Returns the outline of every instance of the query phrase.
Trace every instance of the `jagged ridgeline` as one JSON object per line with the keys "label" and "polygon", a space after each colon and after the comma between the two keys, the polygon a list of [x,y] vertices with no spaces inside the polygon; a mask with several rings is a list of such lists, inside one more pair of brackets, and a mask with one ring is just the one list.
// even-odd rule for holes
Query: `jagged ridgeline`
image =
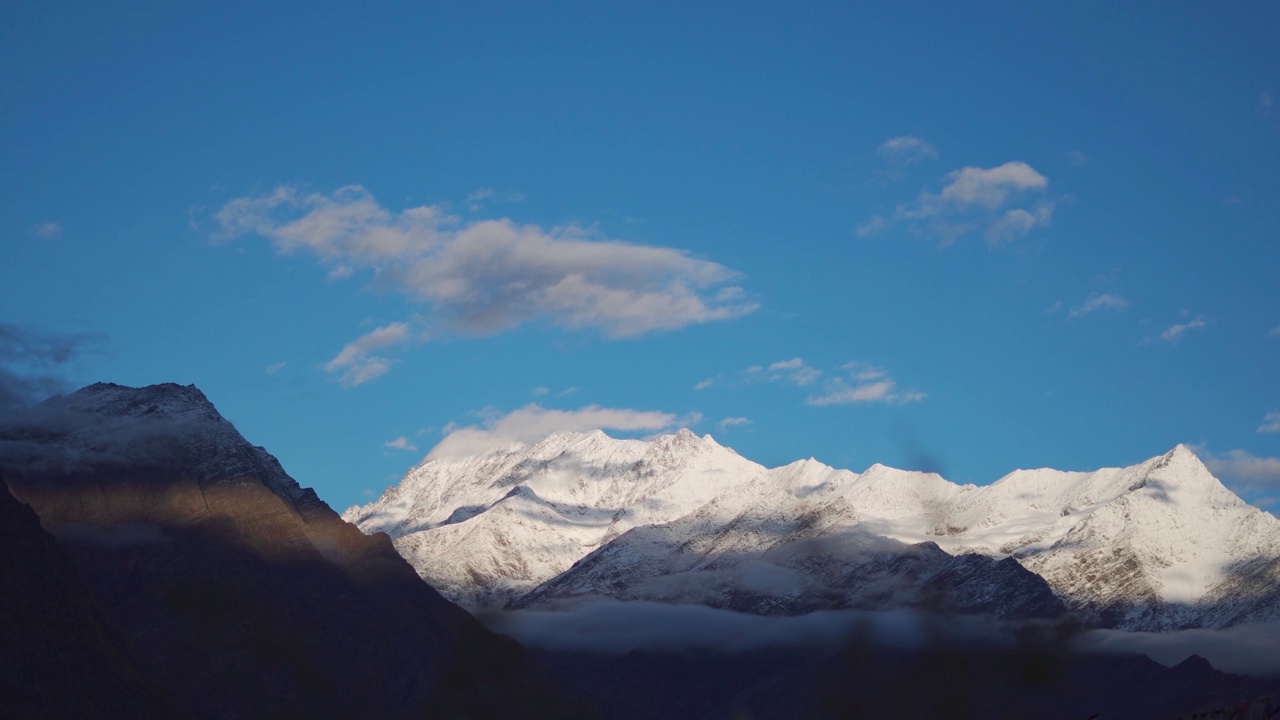
{"label": "jagged ridgeline", "polygon": [[[4,683],[0,706],[25,708],[29,717],[66,717],[66,708],[98,708],[75,717],[304,717],[311,718],[484,716],[505,717],[561,717],[574,712],[514,643],[487,631],[468,614],[423,583],[382,534],[369,536],[343,521],[309,489],[301,488],[263,448],[249,445],[196,388],[168,384],[136,389],[100,383],[0,420],[0,475],[14,496],[34,509],[40,520],[5,527],[28,547],[63,555],[66,568],[6,556],[5,582],[12,593],[36,593],[54,581],[84,592],[83,602],[65,601],[76,615],[52,617],[40,604],[11,595],[9,623],[27,628],[0,649],[7,679],[28,678],[22,684]],[[66,667],[93,680],[90,684],[32,669],[34,657],[46,668]],[[114,694],[101,689],[115,678],[126,679]],[[78,692],[99,694],[75,703]]]}
{"label": "jagged ridgeline", "polygon": [[433,454],[374,502],[348,509],[343,517],[369,532],[386,532],[419,573],[442,593],[467,607],[555,608],[594,597],[691,603],[764,614],[797,614],[819,609],[915,607],[1009,618],[1053,617],[1067,611],[1089,625],[1132,630],[1164,630],[1280,621],[1280,522],[1230,493],[1184,445],[1136,466],[1085,472],[1018,470],[988,486],[956,485],[939,476],[875,465],[860,474],[807,460],[768,470],[713,441],[684,430],[649,442],[611,438],[601,432],[555,434],[534,445],[516,444],[476,455]]}

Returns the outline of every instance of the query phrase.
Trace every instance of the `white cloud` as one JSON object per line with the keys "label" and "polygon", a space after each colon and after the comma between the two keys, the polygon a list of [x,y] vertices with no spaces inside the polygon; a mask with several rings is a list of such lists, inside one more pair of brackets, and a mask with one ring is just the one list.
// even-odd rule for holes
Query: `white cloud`
{"label": "white cloud", "polygon": [[33,235],[42,239],[51,240],[59,239],[63,232],[63,228],[59,222],[46,222],[34,226],[31,230]]}
{"label": "white cloud", "polygon": [[[558,410],[544,408],[536,404],[530,404],[507,414],[490,417],[481,424],[461,427],[451,422],[445,429],[446,437],[429,453],[428,457],[473,455],[514,443],[534,443],[556,432],[582,432],[591,430],[652,431],[669,429],[678,423],[676,414],[654,411],[643,411],[621,408],[603,408],[596,405],[589,405],[577,410]],[[701,415],[679,419],[698,421]]]}
{"label": "white cloud", "polygon": [[1044,314],[1055,314],[1063,309],[1063,304],[1061,300],[1057,300],[1050,306],[1044,310]]}
{"label": "white cloud", "polygon": [[549,388],[543,386],[539,386],[534,388],[531,392],[534,396],[540,396],[545,395],[549,393]]}
{"label": "white cloud", "polygon": [[950,183],[943,188],[940,198],[962,206],[977,206],[994,209],[1002,205],[1013,195],[1022,191],[1043,189],[1047,186],[1048,180],[1026,163],[1014,161],[992,168],[966,167],[948,174]]}
{"label": "white cloud", "polygon": [[1122,296],[1114,294],[1096,293],[1090,294],[1081,305],[1072,308],[1068,314],[1068,318],[1077,318],[1086,316],[1096,311],[1105,309],[1114,310],[1121,310],[1127,308],[1129,304],[1128,300]]}
{"label": "white cloud", "polygon": [[1202,446],[1195,446],[1193,449],[1211,473],[1233,487],[1247,490],[1280,489],[1280,458],[1256,456],[1244,449],[1234,449],[1219,455],[1212,453]]}
{"label": "white cloud", "polygon": [[383,447],[409,451],[417,451],[417,446],[405,437],[401,436],[393,440],[383,443]]}
{"label": "white cloud", "polygon": [[1078,150],[1074,150],[1064,153],[1063,157],[1073,166],[1079,167],[1089,163],[1092,159],[1084,153]]}
{"label": "white cloud", "polygon": [[748,379],[763,379],[769,382],[784,382],[800,386],[809,386],[822,376],[822,372],[806,364],[799,356],[788,360],[774,362],[767,367],[759,366],[752,366],[743,371]]}
{"label": "white cloud", "polygon": [[896,382],[885,369],[866,363],[854,361],[841,367],[847,374],[847,378],[835,378],[827,382],[822,394],[809,397],[806,403],[817,406],[880,403],[891,404],[902,404],[924,400],[927,396],[923,393],[916,391],[903,391],[899,389]]}
{"label": "white cloud", "polygon": [[479,209],[483,201],[493,197],[496,193],[494,189],[490,187],[481,187],[468,194],[466,200],[472,209]]}
{"label": "white cloud", "polygon": [[1183,334],[1190,330],[1202,329],[1208,325],[1201,315],[1185,323],[1172,325],[1161,333],[1160,339],[1166,342],[1177,344],[1182,338]]}
{"label": "white cloud", "polygon": [[751,422],[747,417],[729,417],[723,419],[717,424],[719,428],[723,429],[750,424]]}
{"label": "white cloud", "polygon": [[1261,425],[1256,431],[1260,433],[1280,433],[1280,411],[1271,411],[1266,414]]}
{"label": "white cloud", "polygon": [[396,214],[384,208],[361,186],[347,186],[327,195],[281,187],[267,195],[229,201],[215,216],[220,228],[214,239],[224,241],[252,233],[270,239],[280,253],[309,252],[333,272],[373,270],[375,286],[431,306],[435,320],[456,331],[474,335],[494,334],[537,320],[570,330],[595,329],[614,339],[740,317],[758,309],[734,283],[739,274],[715,262],[693,258],[685,251],[592,237],[589,231],[573,225],[546,230],[535,225],[519,225],[507,219],[462,222],[438,206],[414,207]]}
{"label": "white cloud", "polygon": [[939,193],[922,192],[912,203],[899,205],[891,218],[876,215],[858,227],[856,232],[863,237],[880,233],[897,223],[906,223],[912,232],[936,237],[945,246],[963,236],[980,231],[992,247],[1021,238],[1035,228],[1050,224],[1055,207],[1052,201],[1043,199],[1021,208],[1013,204],[1032,193],[1042,193],[1048,186],[1048,179],[1025,162],[1012,161],[992,168],[965,167],[945,175],[945,183]]}
{"label": "white cloud", "polygon": [[284,368],[287,365],[287,361],[280,361],[267,366],[264,370],[267,375],[274,375]]}
{"label": "white cloud", "polygon": [[863,237],[868,237],[880,234],[888,228],[889,223],[883,216],[875,215],[865,222],[857,226],[855,231],[858,236]]}
{"label": "white cloud", "polygon": [[709,378],[695,384],[693,388],[696,391],[700,391],[708,388],[712,386],[715,382],[715,378]]}
{"label": "white cloud", "polygon": [[984,234],[990,246],[997,246],[1003,243],[1019,239],[1029,233],[1035,227],[1049,224],[1054,207],[1052,202],[1043,202],[1033,207],[1031,211],[1020,208],[1008,210],[988,226]]}
{"label": "white cloud", "polygon": [[466,196],[467,209],[474,213],[484,209],[487,201],[493,201],[501,203],[513,203],[523,201],[525,194],[520,191],[497,192],[493,187],[480,187]]}
{"label": "white cloud", "polygon": [[924,160],[939,157],[936,148],[926,140],[912,136],[898,136],[885,141],[876,151],[878,155],[892,165],[903,166],[915,164]]}
{"label": "white cloud", "polygon": [[394,322],[385,326],[377,328],[345,346],[342,351],[325,365],[326,371],[339,375],[339,381],[345,386],[354,387],[374,379],[389,371],[393,361],[370,353],[402,343],[410,339],[410,330],[408,324],[401,322]]}

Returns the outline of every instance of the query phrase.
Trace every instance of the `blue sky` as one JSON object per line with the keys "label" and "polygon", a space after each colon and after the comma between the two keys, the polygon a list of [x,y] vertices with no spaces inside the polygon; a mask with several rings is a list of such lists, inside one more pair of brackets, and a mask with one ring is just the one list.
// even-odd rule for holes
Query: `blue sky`
{"label": "blue sky", "polygon": [[423,3],[371,8],[328,4],[8,3],[0,13],[0,239],[0,360],[11,397],[25,399],[93,381],[197,383],[250,440],[269,448],[295,477],[340,509],[383,489],[458,426],[505,438],[594,424],[641,436],[686,424],[769,466],[809,456],[858,471],[873,463],[942,471],[952,481],[987,483],[1020,466],[1083,469],[1134,463],[1187,442],[1245,497],[1265,505],[1280,494],[1280,72],[1275,50],[1280,11],[1274,3],[1088,3],[883,4],[858,10],[823,4],[568,4]]}

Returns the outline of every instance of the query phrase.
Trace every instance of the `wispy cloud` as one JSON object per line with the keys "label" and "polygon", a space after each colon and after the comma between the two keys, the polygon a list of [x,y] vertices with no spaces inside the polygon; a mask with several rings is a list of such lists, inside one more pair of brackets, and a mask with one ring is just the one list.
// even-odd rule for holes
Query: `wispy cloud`
{"label": "wispy cloud", "polygon": [[1068,318],[1081,318],[1100,310],[1122,310],[1128,307],[1129,303],[1127,299],[1117,294],[1095,292],[1091,294],[1079,305],[1070,309],[1068,313]]}
{"label": "wispy cloud", "polygon": [[394,361],[371,353],[406,342],[411,339],[411,332],[408,324],[403,322],[394,322],[376,329],[347,344],[342,351],[325,365],[326,372],[339,375],[339,381],[344,385],[350,387],[357,386],[381,376],[389,371]]}
{"label": "wispy cloud", "polygon": [[744,376],[749,380],[764,380],[770,382],[783,382],[799,386],[807,386],[812,384],[821,377],[822,371],[807,365],[800,356],[787,360],[778,361],[766,366],[752,366],[743,371]]}
{"label": "wispy cloud", "polygon": [[1191,330],[1204,329],[1208,324],[1201,315],[1185,323],[1178,324],[1176,323],[1165,330],[1161,333],[1160,338],[1163,341],[1174,344],[1179,343],[1185,333]]}
{"label": "wispy cloud", "polygon": [[467,207],[472,212],[482,211],[488,201],[492,201],[509,203],[514,202],[522,202],[525,196],[523,192],[517,191],[498,192],[493,187],[481,187],[468,194],[466,198]]}
{"label": "wispy cloud", "polygon": [[590,405],[577,410],[560,410],[544,408],[536,404],[530,404],[504,415],[492,415],[481,424],[462,427],[452,424],[446,428],[447,436],[429,453],[428,457],[463,456],[481,453],[516,442],[527,443],[537,442],[556,432],[580,432],[598,429],[626,431],[657,431],[671,428],[680,421],[674,413],[605,407]]}
{"label": "wispy cloud", "polygon": [[944,178],[945,183],[938,193],[923,192],[911,203],[899,205],[891,215],[876,215],[859,226],[857,234],[865,236],[878,234],[897,224],[905,224],[912,232],[936,238],[942,245],[949,245],[964,236],[980,232],[992,248],[1019,239],[1035,228],[1050,224],[1055,207],[1052,200],[1042,199],[1019,207],[1013,206],[1031,195],[1041,195],[1048,185],[1048,179],[1025,162],[1013,161],[991,168],[965,167],[950,173]]}
{"label": "wispy cloud", "polygon": [[67,365],[87,348],[101,340],[99,336],[84,334],[65,334],[49,332],[25,325],[0,322],[0,412],[16,407],[29,405],[70,389],[70,384],[63,375]]}
{"label": "wispy cloud", "polygon": [[383,443],[384,447],[401,450],[410,451],[417,451],[417,446],[405,437],[401,436],[393,440]]}
{"label": "wispy cloud", "polygon": [[531,394],[535,396],[542,396],[547,394],[550,392],[549,388],[543,386],[539,386],[531,389]]}
{"label": "wispy cloud", "polygon": [[727,417],[718,422],[717,426],[721,429],[746,425],[752,423],[747,417]]}
{"label": "wispy cloud", "polygon": [[1280,411],[1271,411],[1266,414],[1263,420],[1262,425],[1257,428],[1257,433],[1280,433]]}
{"label": "wispy cloud", "polygon": [[1260,116],[1270,116],[1273,110],[1275,103],[1275,97],[1269,90],[1264,90],[1259,95],[1256,102],[1256,110]]}
{"label": "wispy cloud", "polygon": [[708,378],[695,384],[692,388],[696,391],[704,390],[710,387],[716,383],[716,378]]}
{"label": "wispy cloud", "polygon": [[[348,186],[329,194],[305,193],[285,186],[265,195],[231,200],[215,214],[219,229],[213,239],[221,242],[251,234],[269,239],[280,253],[308,252],[337,277],[372,270],[374,286],[431,307],[431,323],[465,334],[485,337],[539,320],[569,330],[595,329],[614,339],[740,317],[758,309],[736,282],[741,275],[720,264],[695,258],[683,250],[627,243],[600,237],[579,226],[545,229],[501,219],[464,222],[437,206],[420,206],[395,213],[382,206],[361,186]],[[352,379],[385,373],[390,364],[371,359],[366,372],[353,373]]]}
{"label": "wispy cloud", "polygon": [[826,383],[821,394],[809,397],[806,403],[816,406],[883,403],[888,404],[903,404],[922,400],[927,397],[924,393],[913,390],[909,391],[900,390],[896,382],[885,369],[868,363],[854,361],[842,366],[842,370],[846,371],[846,376],[834,378]]}
{"label": "wispy cloud", "polygon": [[1072,165],[1078,167],[1088,164],[1092,159],[1084,153],[1078,150],[1072,150],[1064,153],[1063,157]]}
{"label": "wispy cloud", "polygon": [[1268,336],[1280,336],[1280,326],[1276,326],[1269,331]]}
{"label": "wispy cloud", "polygon": [[264,370],[267,375],[275,375],[287,365],[287,361],[282,360],[267,366]]}
{"label": "wispy cloud", "polygon": [[54,240],[60,238],[63,233],[63,226],[58,222],[46,222],[34,226],[31,230],[32,235],[39,238],[47,240]]}
{"label": "wispy cloud", "polygon": [[897,180],[902,178],[907,168],[927,160],[937,158],[939,153],[932,144],[921,138],[913,136],[898,136],[885,141],[877,148],[876,153],[885,163],[886,169],[878,173],[890,180]]}
{"label": "wispy cloud", "polygon": [[1265,491],[1280,488],[1280,458],[1257,456],[1243,449],[1232,449],[1220,455],[1212,453],[1203,446],[1194,446],[1194,450],[1211,473],[1236,489],[1251,491]]}

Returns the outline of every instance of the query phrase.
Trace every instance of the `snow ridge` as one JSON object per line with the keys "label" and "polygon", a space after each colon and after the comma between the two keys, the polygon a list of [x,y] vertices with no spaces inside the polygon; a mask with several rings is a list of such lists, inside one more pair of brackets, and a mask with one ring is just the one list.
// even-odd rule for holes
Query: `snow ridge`
{"label": "snow ridge", "polygon": [[601,432],[555,434],[534,445],[515,444],[486,454],[460,458],[428,458],[371,504],[349,508],[342,516],[368,532],[386,532],[421,576],[450,598],[470,608],[545,603],[593,594],[722,605],[744,602],[751,611],[769,612],[813,606],[812,597],[840,586],[844,604],[863,602],[836,576],[864,563],[869,548],[882,545],[900,566],[911,547],[936,547],[949,556],[1009,559],[1044,579],[1061,600],[1086,622],[1128,629],[1160,630],[1280,620],[1280,520],[1246,504],[1224,487],[1185,445],[1135,466],[1084,473],[1044,469],[1015,471],[989,486],[956,485],[937,475],[873,465],[861,474],[834,468],[811,459],[768,470],[712,440],[683,430],[648,441],[613,439]]}
{"label": "snow ridge", "polygon": [[66,396],[54,396],[12,421],[25,426],[33,441],[25,444],[8,440],[7,453],[33,453],[25,460],[33,467],[53,462],[66,474],[84,468],[120,467],[133,472],[145,468],[161,468],[182,473],[201,483],[223,478],[253,476],[300,512],[330,511],[310,488],[302,488],[263,447],[251,445],[195,386],[167,383],[138,388],[98,382]]}

